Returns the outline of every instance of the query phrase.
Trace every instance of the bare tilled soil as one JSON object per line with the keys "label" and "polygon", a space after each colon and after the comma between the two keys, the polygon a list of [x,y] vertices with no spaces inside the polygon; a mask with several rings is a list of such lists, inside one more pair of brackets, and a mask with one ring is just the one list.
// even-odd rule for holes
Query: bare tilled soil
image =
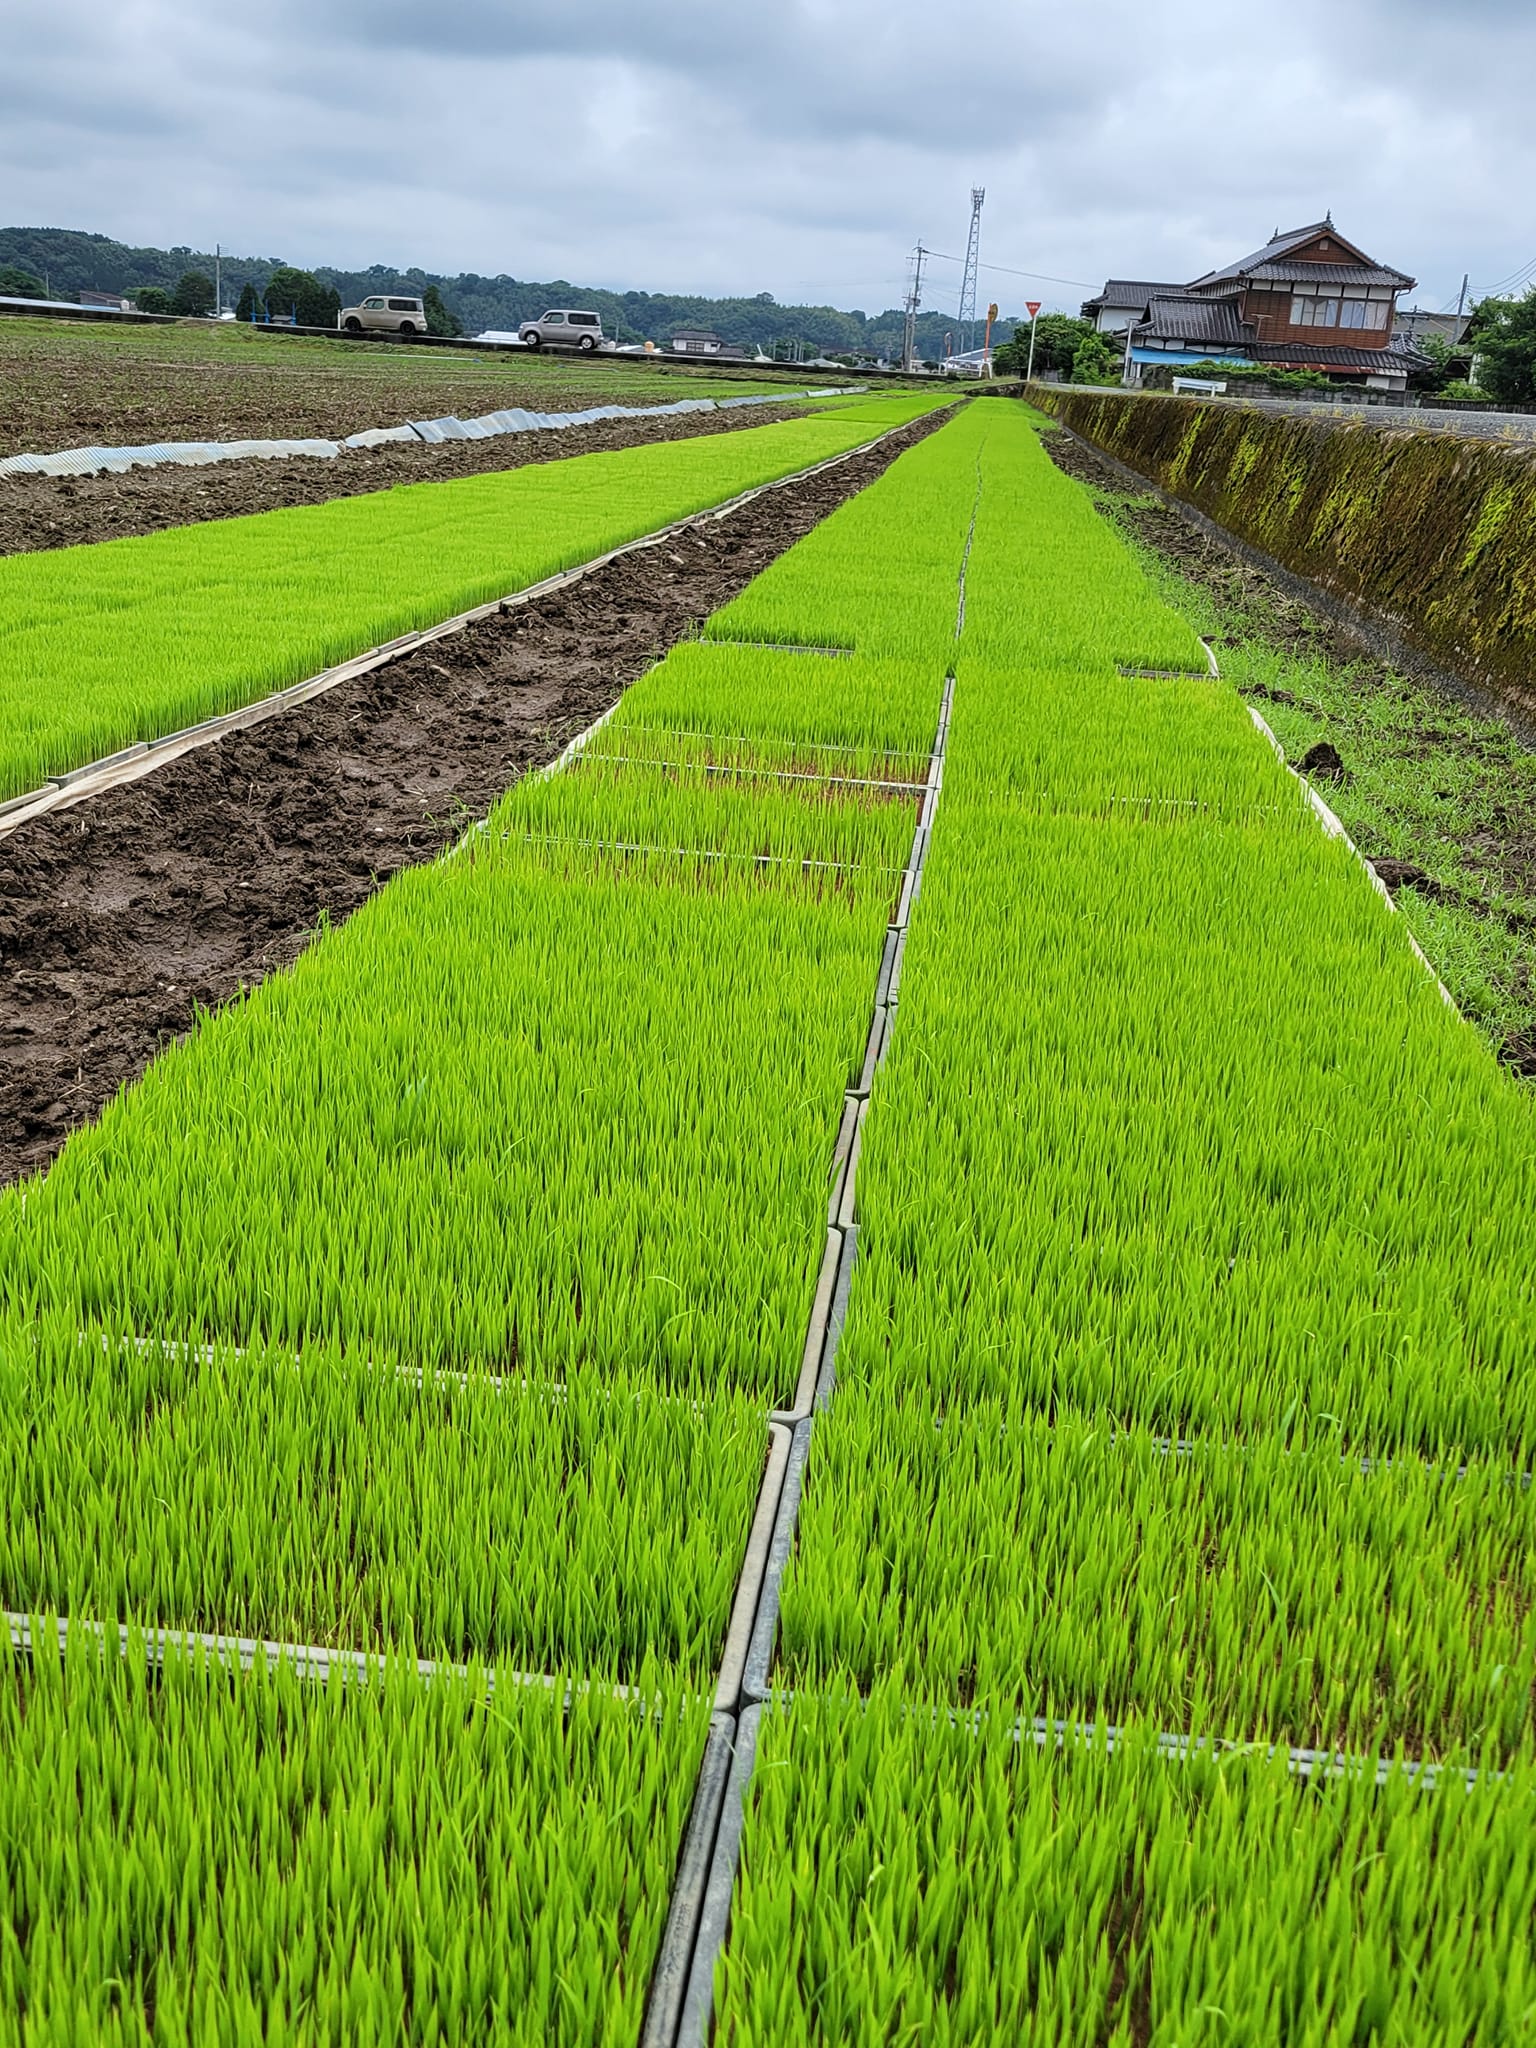
{"label": "bare tilled soil", "polygon": [[278,717],[186,755],[141,780],[24,825],[0,840],[0,1183],[45,1165],[68,1135],[206,1009],[298,957],[322,918],[339,922],[399,869],[431,859],[528,768],[548,762],[659,656],[936,423],[932,418],[818,476],[769,492],[725,519],[700,521],[672,542],[620,558],[573,586],[439,641]]}
{"label": "bare tilled soil", "polygon": [[[26,552],[147,533],[171,527],[368,493],[400,484],[445,480],[655,442],[680,440],[767,424],[803,412],[803,405],[771,405],[749,409],[625,420],[469,442],[394,444],[372,450],[348,450],[334,460],[306,458],[246,460],[203,468],[167,467],[83,478],[22,477],[0,480],[0,554]],[[677,394],[662,393],[655,402],[667,403]]]}
{"label": "bare tilled soil", "polygon": [[466,418],[509,406],[562,412],[608,403],[654,404],[729,387],[716,375],[705,380],[683,365],[585,365],[579,358],[537,359],[434,351],[397,343],[330,343],[221,329],[213,334],[178,328],[131,334],[59,324],[38,335],[9,320],[0,324],[0,456],[90,445],[125,446],[168,441],[284,437],[341,439],[365,429],[451,414]]}

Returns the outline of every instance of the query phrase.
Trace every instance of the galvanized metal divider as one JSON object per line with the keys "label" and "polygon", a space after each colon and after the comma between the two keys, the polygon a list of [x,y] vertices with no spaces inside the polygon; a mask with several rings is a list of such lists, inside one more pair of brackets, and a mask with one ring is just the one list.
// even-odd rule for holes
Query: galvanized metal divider
{"label": "galvanized metal divider", "polygon": [[792,1404],[768,1417],[775,1450],[762,1487],[730,1624],[716,1697],[716,1722],[725,1745],[706,1748],[660,1956],[652,1978],[641,2048],[667,2048],[688,2038],[698,1994],[700,1959],[708,1955],[710,1971],[723,1936],[737,1858],[745,1784],[750,1773],[763,1668],[777,1624],[779,1586],[792,1538],[814,1405],[845,1317],[856,1229],[853,1206],[858,1157],[858,1125],[875,1071],[889,1041],[889,990],[892,968],[916,895],[932,808],[939,788],[952,684],[947,679],[912,847],[881,957],[863,1068],[856,1084],[847,1092],[832,1163],[827,1235]]}
{"label": "galvanized metal divider", "polygon": [[863,1068],[847,1095],[834,1156],[827,1240],[793,1407],[773,1412],[772,1422],[792,1433],[746,1655],[732,1738],[729,1773],[710,1786],[716,1805],[713,1850],[706,1873],[689,1872],[696,1895],[687,1908],[696,1933],[683,1982],[669,1971],[666,2001],[676,2010],[672,2032],[647,2030],[643,2048],[690,2047],[707,2039],[713,2008],[713,1970],[726,1936],[760,1718],[771,1692],[771,1670],[778,1629],[782,1578],[791,1554],[815,1413],[830,1400],[857,1252],[856,1186],[864,1119],[875,1074],[891,1045],[900,968],[912,912],[918,898],[942,776],[954,684],[953,675],[946,679],[929,772],[896,907],[882,953]]}
{"label": "galvanized metal divider", "polygon": [[152,741],[140,741],[72,770],[62,771],[39,788],[0,802],[0,837],[41,816],[138,779],[200,747],[293,709],[332,689],[479,622],[530,603],[576,583],[624,556],[656,547],[702,520],[719,520],[769,492],[786,488],[843,464],[910,430],[910,420],[840,453],[740,493],[515,592],[483,603],[430,627],[404,634],[302,681]]}
{"label": "galvanized metal divider", "polygon": [[[718,1788],[714,1848],[696,1905],[689,1905],[696,1935],[672,2033],[646,2031],[645,2048],[692,2048],[708,2040],[713,2018],[713,1971],[727,1935],[748,1791],[753,1771],[761,1716],[771,1695],[771,1670],[777,1638],[783,1575],[790,1559],[815,1415],[829,1403],[835,1382],[835,1360],[847,1314],[858,1239],[856,1184],[870,1091],[891,1043],[908,930],[920,892],[943,775],[955,681],[953,672],[946,676],[929,769],[899,895],[883,948],[863,1066],[857,1082],[848,1092],[834,1155],[828,1235],[794,1407],[774,1412],[772,1422],[792,1427],[792,1439],[755,1615],[734,1731],[729,1773]],[[977,490],[959,572],[955,639],[963,631],[966,572],[974,536],[982,482],[978,453]],[[669,1974],[669,2004],[677,1979]]]}

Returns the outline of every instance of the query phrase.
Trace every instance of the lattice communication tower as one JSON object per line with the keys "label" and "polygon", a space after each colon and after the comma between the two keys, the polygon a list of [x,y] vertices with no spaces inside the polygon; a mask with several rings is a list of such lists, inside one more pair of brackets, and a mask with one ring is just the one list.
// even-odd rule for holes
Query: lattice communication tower
{"label": "lattice communication tower", "polygon": [[972,209],[958,313],[958,327],[963,351],[968,351],[975,346],[975,330],[977,322],[977,276],[979,264],[979,244],[981,212],[985,197],[984,188],[971,188]]}

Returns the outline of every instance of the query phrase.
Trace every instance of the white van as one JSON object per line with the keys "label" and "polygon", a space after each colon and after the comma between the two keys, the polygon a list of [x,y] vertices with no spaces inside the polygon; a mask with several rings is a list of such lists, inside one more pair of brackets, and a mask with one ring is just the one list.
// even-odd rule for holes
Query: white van
{"label": "white van", "polygon": [[538,320],[522,323],[518,335],[525,346],[536,349],[542,346],[574,347],[588,353],[603,345],[604,339],[599,313],[589,310],[558,309],[544,312]]}
{"label": "white van", "polygon": [[356,307],[344,308],[338,316],[338,326],[348,333],[377,332],[393,332],[407,335],[427,333],[427,320],[422,298],[400,294],[369,296]]}

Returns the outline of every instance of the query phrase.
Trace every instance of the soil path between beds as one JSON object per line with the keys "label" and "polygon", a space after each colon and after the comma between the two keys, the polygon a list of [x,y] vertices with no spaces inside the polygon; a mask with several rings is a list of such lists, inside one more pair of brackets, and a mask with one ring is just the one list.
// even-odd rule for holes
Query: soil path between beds
{"label": "soil path between beds", "polygon": [[667,650],[943,418],[940,414],[815,477],[770,491],[722,520],[700,520],[670,542],[621,558],[566,589],[448,637],[275,718],[188,754],[141,780],[34,821],[0,840],[0,1184],[45,1166],[66,1139],[206,1010],[296,959],[323,918],[339,923],[400,869],[432,859],[528,769],[547,763]]}

